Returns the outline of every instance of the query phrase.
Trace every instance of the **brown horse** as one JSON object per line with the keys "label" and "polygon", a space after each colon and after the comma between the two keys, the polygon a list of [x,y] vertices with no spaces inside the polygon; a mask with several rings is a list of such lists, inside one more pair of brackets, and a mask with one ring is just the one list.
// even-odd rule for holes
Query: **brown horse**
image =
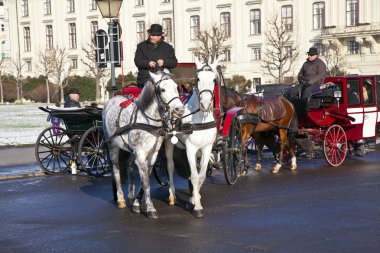
{"label": "brown horse", "polygon": [[[281,96],[279,96],[269,99],[260,98],[254,95],[246,95],[242,96],[235,91],[228,88],[222,87],[221,92],[221,98],[222,106],[226,109],[236,106],[240,106],[245,108],[239,113],[239,119],[241,119],[242,135],[242,147],[245,160],[246,169],[248,169],[249,163],[246,148],[246,143],[249,137],[254,137],[258,153],[258,158],[254,170],[261,170],[262,151],[264,144],[271,149],[277,161],[277,163],[272,170],[273,173],[277,173],[280,169],[283,159],[285,146],[288,146],[291,157],[291,170],[297,169],[294,145],[291,138],[298,127],[297,120],[294,108],[291,102]],[[274,134],[279,136],[281,141],[280,148],[280,155],[278,159],[276,158],[275,151],[275,144],[273,136]],[[289,130],[291,130],[288,136]]]}

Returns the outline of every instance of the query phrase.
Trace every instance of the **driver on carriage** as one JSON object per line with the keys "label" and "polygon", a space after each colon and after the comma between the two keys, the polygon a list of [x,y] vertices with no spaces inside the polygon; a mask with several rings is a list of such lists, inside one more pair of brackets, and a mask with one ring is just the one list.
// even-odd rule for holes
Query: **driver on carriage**
{"label": "driver on carriage", "polygon": [[72,107],[76,107],[81,108],[81,105],[79,101],[80,93],[78,88],[73,88],[75,87],[71,88],[70,89],[67,95],[64,103],[64,107],[67,108]]}
{"label": "driver on carriage", "polygon": [[146,83],[151,80],[150,76],[149,71],[154,72],[157,70],[163,70],[164,68],[171,69],[176,67],[178,62],[174,52],[174,48],[169,44],[165,42],[161,25],[157,24],[152,24],[149,30],[147,30],[148,34],[148,39],[138,44],[137,47],[134,60],[135,64],[138,68],[137,85],[139,88],[143,88]]}
{"label": "driver on carriage", "polygon": [[301,86],[301,98],[310,98],[313,93],[320,85],[324,83],[324,79],[326,75],[326,64],[318,57],[319,53],[316,47],[311,47],[307,53],[308,57],[306,61],[301,68],[298,75],[298,80]]}

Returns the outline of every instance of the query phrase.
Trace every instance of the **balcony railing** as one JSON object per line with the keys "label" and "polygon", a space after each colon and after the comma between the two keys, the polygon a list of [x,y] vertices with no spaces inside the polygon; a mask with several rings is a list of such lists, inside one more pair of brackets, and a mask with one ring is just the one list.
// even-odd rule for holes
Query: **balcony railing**
{"label": "balcony railing", "polygon": [[370,34],[380,34],[380,23],[359,23],[358,25],[354,26],[327,26],[323,28],[322,27],[321,33],[322,37],[324,35],[333,35],[350,34],[352,35],[356,33],[357,34],[363,33]]}

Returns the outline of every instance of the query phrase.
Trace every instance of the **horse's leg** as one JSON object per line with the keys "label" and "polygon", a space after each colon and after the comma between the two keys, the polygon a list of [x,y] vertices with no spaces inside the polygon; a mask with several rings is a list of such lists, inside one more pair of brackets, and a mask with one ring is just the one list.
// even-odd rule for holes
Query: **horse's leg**
{"label": "horse's leg", "polygon": [[294,143],[290,142],[288,138],[288,145],[289,151],[291,158],[291,165],[290,170],[293,171],[297,169],[296,156],[296,150],[295,152],[296,145],[295,147]]}
{"label": "horse's leg", "polygon": [[279,130],[279,136],[281,141],[280,148],[280,153],[279,160],[275,166],[272,170],[272,173],[278,173],[282,165],[282,164],[284,153],[285,146],[287,142],[287,129],[282,128],[280,129]]}
{"label": "horse's leg", "polygon": [[253,134],[254,136],[255,144],[257,148],[257,161],[255,165],[254,170],[257,171],[261,170],[262,166],[261,164],[262,156],[263,144],[261,139],[261,135],[260,132],[257,132]]}
{"label": "horse's leg", "polygon": [[124,208],[126,207],[126,203],[124,198],[124,194],[122,190],[120,173],[119,158],[119,152],[120,150],[118,146],[115,146],[109,145],[110,158],[113,166],[113,177],[116,188],[117,202],[118,208]]}
{"label": "horse's leg", "polygon": [[128,205],[132,205],[134,201],[135,197],[134,198],[135,190],[135,182],[133,172],[133,162],[135,159],[135,157],[133,153],[131,153],[128,159],[127,166],[128,187]]}
{"label": "horse's leg", "polygon": [[246,142],[251,135],[253,129],[253,125],[251,124],[242,124],[242,147],[244,158],[244,163],[245,169],[248,173],[249,167],[248,153],[246,147]]}
{"label": "horse's leg", "polygon": [[174,145],[172,144],[170,140],[166,140],[165,143],[165,153],[167,160],[167,167],[169,178],[169,204],[170,206],[174,206],[175,202],[175,190],[173,177],[174,169],[173,153]]}
{"label": "horse's leg", "polygon": [[202,207],[200,202],[199,185],[199,175],[197,170],[196,161],[196,157],[197,149],[194,145],[190,144],[186,144],[186,151],[191,173],[190,180],[193,187],[192,188],[193,190],[190,197],[189,201],[194,207],[194,213],[195,217],[203,217],[203,207]]}
{"label": "horse's leg", "polygon": [[[155,161],[158,151],[154,154],[152,155],[153,159],[146,159],[149,157],[142,154],[144,153],[140,151],[137,155],[136,153],[136,158],[135,162],[139,169],[139,171],[141,182],[141,187],[144,193],[144,197],[147,214],[148,219],[149,218],[158,218],[157,212],[153,205],[150,194],[150,180],[149,175],[150,177],[151,166],[153,166],[152,161]],[[136,199],[134,204],[135,206],[136,201]]]}
{"label": "horse's leg", "polygon": [[199,192],[203,184],[206,177],[206,173],[208,168],[208,165],[210,158],[212,150],[212,142],[210,145],[203,148],[201,150],[202,155],[200,163],[200,169],[198,186]]}

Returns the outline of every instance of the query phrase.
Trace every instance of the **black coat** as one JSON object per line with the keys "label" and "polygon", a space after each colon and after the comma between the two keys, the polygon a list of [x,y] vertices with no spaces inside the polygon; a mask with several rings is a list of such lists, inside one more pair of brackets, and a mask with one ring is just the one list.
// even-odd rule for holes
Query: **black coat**
{"label": "black coat", "polygon": [[64,108],[74,107],[78,107],[81,108],[80,102],[79,101],[75,101],[71,99],[69,95],[67,95],[67,96],[64,103]]}
{"label": "black coat", "polygon": [[152,61],[156,62],[160,59],[163,59],[164,63],[163,68],[171,69],[176,67],[178,62],[174,52],[174,48],[169,44],[163,41],[162,41],[155,45],[146,40],[138,44],[137,47],[134,60],[135,64],[138,68],[137,84],[139,87],[143,87],[146,81],[150,79],[149,71],[153,72],[158,69],[153,69],[149,67],[149,62]]}

